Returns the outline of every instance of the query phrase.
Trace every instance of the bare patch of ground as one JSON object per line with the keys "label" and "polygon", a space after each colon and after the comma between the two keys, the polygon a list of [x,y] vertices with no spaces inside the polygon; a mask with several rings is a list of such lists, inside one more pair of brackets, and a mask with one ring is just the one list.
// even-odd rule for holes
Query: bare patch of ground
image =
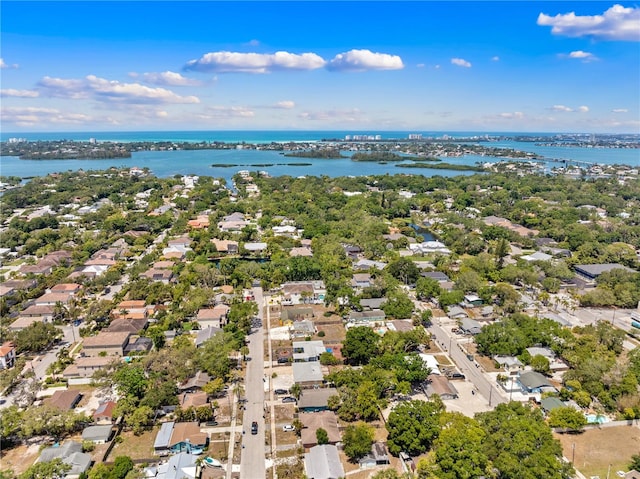
{"label": "bare patch of ground", "polygon": [[561,442],[564,455],[569,461],[574,461],[574,467],[583,473],[586,477],[597,476],[604,479],[611,464],[611,470],[610,477],[617,477],[616,472],[620,470],[626,471],[632,455],[637,454],[640,449],[640,429],[638,425],[609,427],[598,429],[589,429],[580,434],[553,434]]}

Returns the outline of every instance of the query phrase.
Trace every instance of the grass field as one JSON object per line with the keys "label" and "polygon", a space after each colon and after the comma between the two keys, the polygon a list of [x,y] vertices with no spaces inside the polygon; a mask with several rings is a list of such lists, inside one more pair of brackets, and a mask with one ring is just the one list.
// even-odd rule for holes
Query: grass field
{"label": "grass field", "polygon": [[584,474],[587,478],[598,476],[602,479],[606,478],[609,465],[611,465],[610,478],[617,477],[616,472],[620,470],[627,471],[627,466],[630,461],[631,456],[640,452],[640,428],[636,426],[622,426],[588,430],[580,434],[553,434],[560,441],[563,448],[564,456],[571,461],[574,457],[573,452],[575,443],[575,452],[574,467]]}

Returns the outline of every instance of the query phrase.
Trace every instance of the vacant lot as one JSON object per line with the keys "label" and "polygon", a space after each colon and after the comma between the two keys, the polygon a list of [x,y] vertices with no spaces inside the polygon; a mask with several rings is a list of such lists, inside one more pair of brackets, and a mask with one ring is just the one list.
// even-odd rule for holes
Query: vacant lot
{"label": "vacant lot", "polygon": [[14,474],[18,475],[22,473],[32,465],[38,457],[40,452],[40,448],[39,445],[26,446],[27,445],[21,445],[14,448],[2,450],[0,454],[0,470],[12,470]]}
{"label": "vacant lot", "polygon": [[136,459],[148,459],[154,457],[153,443],[160,427],[156,427],[151,430],[144,433],[138,436],[134,435],[131,431],[124,432],[118,437],[122,437],[121,441],[115,445],[109,456],[108,461],[112,461],[119,456],[128,456],[135,460]]}
{"label": "vacant lot", "polygon": [[[598,476],[602,479],[606,478],[609,465],[611,465],[610,477],[618,477],[614,474],[620,470],[626,471],[632,455],[640,452],[640,428],[636,426],[620,426],[597,429],[591,429],[579,434],[554,434],[560,441],[563,448],[564,456],[571,461],[574,457],[574,466],[588,478],[592,476]],[[575,443],[575,457],[573,454]]]}

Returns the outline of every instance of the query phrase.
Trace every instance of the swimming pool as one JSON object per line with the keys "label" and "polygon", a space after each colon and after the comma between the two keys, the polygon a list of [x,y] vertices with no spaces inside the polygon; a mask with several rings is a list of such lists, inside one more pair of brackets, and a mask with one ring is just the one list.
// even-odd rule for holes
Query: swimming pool
{"label": "swimming pool", "polygon": [[585,417],[587,419],[587,423],[590,424],[601,424],[609,422],[609,420],[606,416],[602,415],[590,414],[586,414]]}

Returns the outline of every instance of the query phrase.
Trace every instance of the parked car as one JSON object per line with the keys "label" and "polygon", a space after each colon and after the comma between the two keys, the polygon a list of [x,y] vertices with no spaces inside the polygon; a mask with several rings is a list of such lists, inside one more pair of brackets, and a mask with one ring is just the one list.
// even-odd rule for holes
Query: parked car
{"label": "parked car", "polygon": [[256,421],[253,421],[251,425],[251,433],[252,435],[256,435],[258,432],[258,425]]}
{"label": "parked car", "polygon": [[284,389],[275,389],[274,392],[277,395],[281,395],[288,394],[288,390]]}
{"label": "parked car", "polygon": [[296,403],[297,401],[295,397],[289,396],[285,396],[287,397],[282,398],[282,403]]}
{"label": "parked car", "polygon": [[282,427],[283,431],[287,432],[291,432],[295,431],[295,427],[294,426],[290,424],[287,424]]}
{"label": "parked car", "polygon": [[449,377],[450,379],[454,379],[463,380],[465,379],[465,375],[460,373],[452,373]]}

